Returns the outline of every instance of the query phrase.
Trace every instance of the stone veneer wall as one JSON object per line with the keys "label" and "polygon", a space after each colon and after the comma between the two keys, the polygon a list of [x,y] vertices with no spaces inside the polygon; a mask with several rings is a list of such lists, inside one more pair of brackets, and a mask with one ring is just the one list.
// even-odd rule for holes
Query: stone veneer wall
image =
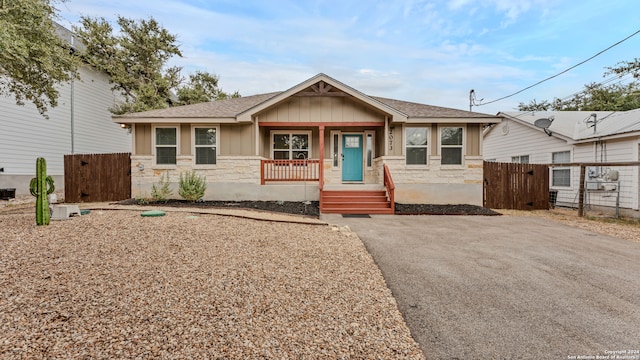
{"label": "stone veneer wall", "polygon": [[483,159],[479,156],[465,156],[464,165],[440,165],[440,156],[430,156],[428,165],[423,167],[406,166],[404,157],[393,156],[387,156],[376,159],[381,184],[383,180],[382,164],[387,164],[396,187],[395,194],[396,202],[403,203],[448,204],[461,204],[482,205]]}
{"label": "stone veneer wall", "polygon": [[[258,156],[218,156],[216,166],[210,166],[194,167],[197,173],[205,176],[208,185],[204,200],[221,200],[225,201],[246,200],[271,200],[294,201],[315,200],[319,199],[318,182],[300,183],[277,183],[265,185],[260,185],[260,165],[263,158]],[[178,156],[176,166],[155,165],[153,156],[131,156],[132,170],[132,197],[136,198],[140,197],[145,198],[150,197],[153,184],[158,184],[163,173],[168,173],[174,191],[172,198],[179,199],[178,190],[179,179],[182,172],[189,171],[194,168],[192,156]]]}
{"label": "stone veneer wall", "polygon": [[[395,200],[400,203],[450,204],[463,204],[482,205],[483,161],[481,157],[465,156],[465,164],[461,166],[441,166],[439,156],[429,157],[429,165],[424,167],[406,166],[404,157],[393,156],[375,158],[373,168],[366,177],[366,183],[374,183],[383,184],[383,164],[387,164],[396,187]],[[260,185],[260,161],[264,158],[257,156],[219,156],[215,167],[195,169],[198,173],[204,175],[209,185],[204,200],[275,200],[292,201],[317,200],[319,196],[317,182],[299,183],[280,183]],[[174,198],[180,198],[177,191],[180,173],[193,169],[193,158],[189,156],[178,156],[176,166],[153,165],[154,156],[132,156],[132,197],[150,197],[153,184],[158,183],[163,173],[168,173],[170,181],[174,184]],[[341,184],[341,172],[332,170],[330,161],[324,161],[325,185]]]}

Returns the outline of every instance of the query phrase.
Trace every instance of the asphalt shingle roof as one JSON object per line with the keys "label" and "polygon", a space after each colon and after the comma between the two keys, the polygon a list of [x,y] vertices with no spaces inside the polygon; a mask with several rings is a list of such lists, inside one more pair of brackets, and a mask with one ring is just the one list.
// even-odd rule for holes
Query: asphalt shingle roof
{"label": "asphalt shingle roof", "polygon": [[[282,93],[283,92],[274,92],[270,93],[215,101],[196,104],[179,106],[168,108],[116,116],[121,117],[134,119],[151,118],[232,118]],[[443,107],[398,100],[379,97],[370,97],[373,99],[405,114],[410,118],[496,118],[493,115]]]}

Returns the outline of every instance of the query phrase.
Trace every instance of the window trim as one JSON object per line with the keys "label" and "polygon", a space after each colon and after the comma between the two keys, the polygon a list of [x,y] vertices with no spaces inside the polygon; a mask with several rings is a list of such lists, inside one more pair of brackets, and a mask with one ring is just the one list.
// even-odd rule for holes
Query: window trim
{"label": "window trim", "polygon": [[[403,126],[403,149],[405,160],[405,166],[409,168],[424,168],[428,167],[430,163],[429,159],[430,155],[431,127],[431,126],[425,125],[414,125],[410,126]],[[424,145],[407,145],[407,130],[412,128],[422,128],[426,130],[426,135],[427,143]],[[408,158],[407,153],[407,147],[414,148],[426,148],[426,155],[425,164],[408,164],[407,161]]]}
{"label": "window trim", "polygon": [[[550,186],[565,189],[572,189],[572,182],[571,167],[553,167],[550,173]],[[564,171],[569,170],[569,185],[555,185],[553,182],[554,177],[553,175],[555,171],[559,171],[562,170]],[[557,163],[559,162],[554,162],[554,154],[563,153],[569,153],[569,162],[571,162],[572,154],[572,150],[563,150],[561,151],[555,151],[551,152],[551,164]]]}
{"label": "window trim", "polygon": [[[520,164],[524,163],[526,164],[530,163],[530,155],[517,155],[511,157],[511,163],[520,163]],[[522,162],[522,158],[525,157],[527,158],[527,162]],[[514,161],[515,158],[517,158],[517,161]]]}
{"label": "window trim", "polygon": [[[340,154],[342,153],[342,139],[340,130],[331,130],[330,133],[330,144],[331,148],[330,152],[331,154],[331,170],[337,170],[341,169],[342,163]],[[336,144],[337,146],[337,153],[334,151],[336,148]],[[335,139],[337,135],[337,144],[335,140]]]}
{"label": "window trim", "polygon": [[[277,134],[287,134],[291,136],[295,134],[301,134],[308,135],[308,154],[307,161],[313,158],[312,152],[313,148],[312,139],[312,130],[297,130],[293,129],[291,130],[270,130],[270,158],[274,160],[274,141],[273,136]],[[294,149],[289,149],[290,160],[296,160],[291,158]],[[283,151],[282,149],[277,151]]]}
{"label": "window trim", "polygon": [[[178,159],[180,155],[180,126],[177,124],[163,124],[152,126],[152,131],[151,135],[152,139],[152,148],[153,164],[153,168],[162,169],[175,169],[177,166]],[[176,142],[175,146],[161,145],[156,145],[156,133],[157,129],[163,129],[165,128],[172,128],[176,130]],[[157,164],[157,146],[164,147],[175,147],[176,151],[176,164]]]}
{"label": "window trim", "polygon": [[[363,136],[363,148],[365,165],[365,169],[372,170],[374,165],[374,161],[376,157],[376,154],[375,147],[376,149],[375,131],[369,130],[365,130]],[[371,136],[371,162],[372,163],[368,164],[368,145],[367,141],[369,136]]]}
{"label": "window trim", "polygon": [[[455,168],[460,167],[465,165],[466,149],[465,150],[467,132],[466,125],[462,124],[459,125],[451,124],[447,126],[438,126],[438,147],[440,158],[441,166],[446,167],[450,167]],[[462,129],[462,143],[459,145],[442,145],[442,130],[447,128],[458,128]],[[442,164],[442,148],[460,148],[461,152],[461,164]]]}
{"label": "window trim", "polygon": [[[219,159],[220,149],[220,124],[192,124],[191,129],[191,139],[192,163],[193,167],[197,169],[210,168],[216,168]],[[195,130],[198,128],[216,128],[216,143],[215,148],[216,164],[196,164],[197,156],[197,147],[204,147],[203,145],[197,146],[195,139]]]}

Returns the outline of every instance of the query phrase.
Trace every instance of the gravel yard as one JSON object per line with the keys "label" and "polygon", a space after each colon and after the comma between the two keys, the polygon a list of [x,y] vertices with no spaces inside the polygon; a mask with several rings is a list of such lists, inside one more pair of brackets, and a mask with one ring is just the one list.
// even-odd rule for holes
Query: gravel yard
{"label": "gravel yard", "polygon": [[93,211],[89,215],[51,223],[48,227],[36,227],[33,213],[0,213],[0,358],[383,358],[422,359],[423,355],[413,339],[379,270],[359,239],[349,232],[332,227],[268,222],[217,216],[170,212],[164,217],[142,218],[139,211]]}

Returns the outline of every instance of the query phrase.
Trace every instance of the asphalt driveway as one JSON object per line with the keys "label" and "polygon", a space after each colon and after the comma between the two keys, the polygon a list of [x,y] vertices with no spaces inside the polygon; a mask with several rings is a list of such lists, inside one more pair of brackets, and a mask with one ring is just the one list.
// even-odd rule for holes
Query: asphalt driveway
{"label": "asphalt driveway", "polygon": [[374,258],[394,295],[412,333],[429,359],[595,359],[597,355],[623,356],[627,359],[640,359],[640,244],[590,232],[534,217],[485,216],[399,216],[375,215],[370,218],[345,218],[333,215],[322,219],[332,223],[347,225],[359,235]]}

